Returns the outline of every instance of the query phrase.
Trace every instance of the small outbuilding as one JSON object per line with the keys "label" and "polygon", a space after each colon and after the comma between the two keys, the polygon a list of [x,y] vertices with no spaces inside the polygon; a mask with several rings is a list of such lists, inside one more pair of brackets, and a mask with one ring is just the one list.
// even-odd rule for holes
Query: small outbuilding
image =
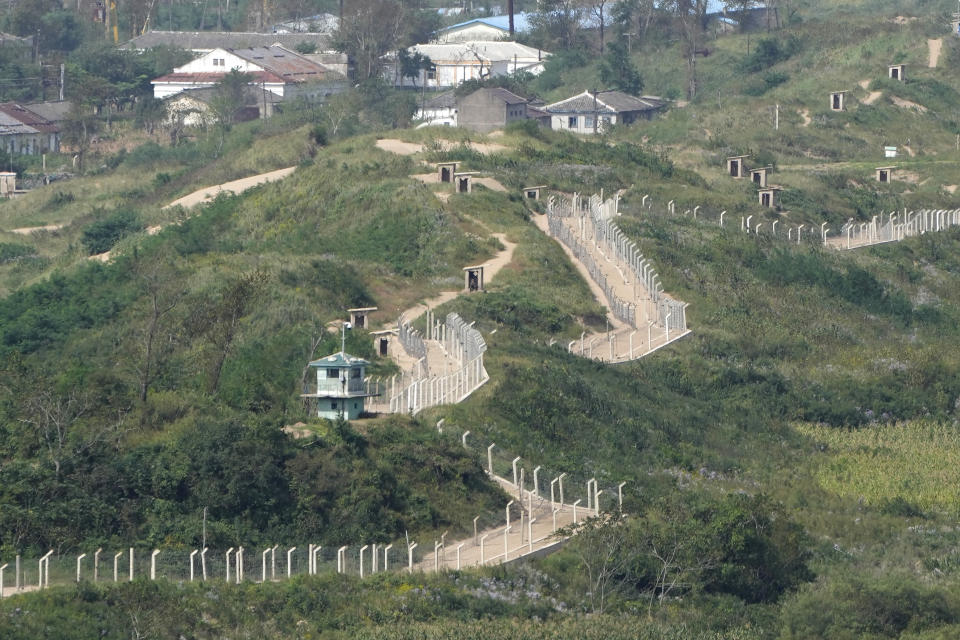
{"label": "small outbuilding", "polygon": [[541,200],[542,190],[547,187],[544,185],[538,185],[540,186],[528,187],[523,189],[524,198],[534,200]]}
{"label": "small outbuilding", "polygon": [[438,171],[438,180],[442,183],[453,183],[453,177],[457,170],[458,164],[457,162],[443,162],[437,163]]}
{"label": "small outbuilding", "polygon": [[465,279],[465,284],[464,288],[466,292],[484,291],[484,265],[478,265],[463,268]]}
{"label": "small outbuilding", "polygon": [[768,174],[772,172],[772,166],[766,166],[768,167],[757,168],[750,170],[751,180],[754,184],[761,188],[767,187]]}
{"label": "small outbuilding", "polygon": [[888,65],[888,76],[890,79],[897,80],[903,82],[905,79],[905,64],[897,64],[893,65]]}
{"label": "small outbuilding", "polygon": [[727,174],[736,179],[743,178],[746,176],[745,160],[751,156],[747,155],[742,155],[740,156],[735,156],[727,157],[726,161],[727,165]]}
{"label": "small outbuilding", "polygon": [[472,193],[472,177],[479,172],[459,172],[453,174],[454,189],[456,193]]}
{"label": "small outbuilding", "polygon": [[891,166],[887,166],[885,167],[880,167],[876,168],[875,176],[877,181],[881,183],[889,183],[893,180],[894,172],[897,167]]}
{"label": "small outbuilding", "polygon": [[830,108],[834,111],[841,111],[845,110],[845,99],[846,91],[836,91],[830,93]]}
{"label": "small outbuilding", "polygon": [[758,196],[759,204],[762,206],[775,209],[779,207],[779,194],[783,188],[775,186],[768,186],[758,190]]}
{"label": "small outbuilding", "polygon": [[378,309],[377,307],[367,307],[365,308],[359,308],[347,309],[347,311],[350,315],[350,319],[351,325],[355,328],[365,329],[368,325],[368,315]]}

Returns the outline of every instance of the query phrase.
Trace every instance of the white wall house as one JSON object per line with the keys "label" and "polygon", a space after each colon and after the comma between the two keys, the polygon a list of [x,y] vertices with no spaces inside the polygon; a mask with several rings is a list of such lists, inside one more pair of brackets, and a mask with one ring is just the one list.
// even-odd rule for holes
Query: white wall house
{"label": "white wall house", "polygon": [[550,53],[514,42],[496,41],[472,41],[468,42],[445,44],[419,44],[409,48],[408,53],[418,53],[430,59],[432,63],[430,70],[421,70],[416,78],[400,77],[395,57],[391,55],[385,68],[386,77],[398,87],[454,88],[466,80],[481,79],[524,71],[537,75],[543,71],[543,64]]}
{"label": "white wall house", "polygon": [[171,73],[151,81],[154,88],[154,97],[162,99],[186,90],[212,87],[219,83],[227,73],[234,69],[252,75],[251,84],[280,98],[289,99],[298,95],[310,95],[323,89],[317,86],[334,76],[339,77],[321,65],[293,51],[274,45],[274,46],[243,49],[215,49],[190,62],[177,68]]}
{"label": "white wall house", "polygon": [[651,119],[654,114],[665,106],[666,102],[660,98],[652,96],[637,97],[618,91],[608,91],[592,93],[587,90],[575,96],[546,106],[543,110],[550,115],[550,127],[555,130],[564,130],[584,134],[591,134],[603,131],[606,127],[619,124],[630,124],[639,119]]}

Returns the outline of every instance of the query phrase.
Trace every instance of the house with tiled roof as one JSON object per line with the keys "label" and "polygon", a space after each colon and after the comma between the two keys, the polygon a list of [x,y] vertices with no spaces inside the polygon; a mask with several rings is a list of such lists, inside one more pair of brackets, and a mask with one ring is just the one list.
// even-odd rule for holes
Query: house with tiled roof
{"label": "house with tiled roof", "polygon": [[[279,46],[255,47],[243,49],[215,49],[195,60],[175,69],[169,74],[152,80],[155,98],[164,99],[185,91],[215,87],[233,69],[250,75],[250,84],[265,94],[273,94],[263,100],[264,104],[272,104],[276,98],[286,101],[299,97],[310,99],[321,99],[342,89],[344,79],[341,75],[302,55]],[[261,117],[266,117],[272,110],[261,112]]]}
{"label": "house with tiled roof", "polygon": [[552,129],[588,134],[600,132],[612,125],[628,125],[640,119],[650,119],[665,107],[668,101],[655,96],[633,96],[620,91],[607,91],[593,92],[585,91],[579,95],[544,106],[543,110],[550,115],[550,125]]}
{"label": "house with tiled roof", "polygon": [[32,155],[50,152],[60,152],[60,125],[26,106],[14,102],[0,103],[0,147],[9,153]]}

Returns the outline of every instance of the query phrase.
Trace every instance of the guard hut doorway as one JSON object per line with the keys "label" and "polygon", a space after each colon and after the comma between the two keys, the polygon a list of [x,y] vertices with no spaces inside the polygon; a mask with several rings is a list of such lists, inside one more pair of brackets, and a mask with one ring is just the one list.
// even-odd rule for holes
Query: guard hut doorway
{"label": "guard hut doorway", "polygon": [[875,177],[878,182],[883,183],[889,183],[892,181],[895,169],[895,167],[890,166],[888,167],[880,167],[876,169]]}
{"label": "guard hut doorway", "polygon": [[540,185],[541,186],[528,187],[523,189],[524,197],[526,199],[536,200],[540,200],[542,190],[546,186]]}
{"label": "guard hut doorway", "polygon": [[769,187],[758,190],[758,199],[761,206],[775,209],[779,207],[779,193],[781,189],[780,187]]}
{"label": "guard hut doorway", "polygon": [[772,171],[772,167],[755,168],[751,170],[751,180],[758,188],[767,188],[767,180],[768,174]]}
{"label": "guard hut doorway", "polygon": [[453,178],[456,172],[458,163],[456,162],[437,163],[438,171],[438,179],[440,183],[453,183]]}
{"label": "guard hut doorway", "polygon": [[840,91],[836,92],[832,92],[830,95],[830,106],[831,110],[836,111],[841,111],[845,110],[845,97],[846,91]]}
{"label": "guard hut doorway", "polygon": [[464,267],[465,280],[464,288],[466,292],[484,291],[484,267],[483,265]]}
{"label": "guard hut doorway", "polygon": [[350,315],[350,320],[351,324],[354,328],[365,329],[368,325],[368,315],[377,310],[377,307],[370,307],[366,308],[355,308],[347,310]]}
{"label": "guard hut doorway", "polygon": [[750,157],[747,154],[742,156],[733,156],[727,158],[727,172],[729,176],[737,179],[744,178],[746,174],[745,160]]}
{"label": "guard hut doorway", "polygon": [[386,329],[373,332],[371,332],[374,342],[374,349],[378,356],[383,357],[388,357],[390,352],[390,347],[397,334],[396,329]]}
{"label": "guard hut doorway", "polygon": [[888,70],[888,78],[902,82],[906,81],[905,80],[904,74],[905,72],[905,64],[898,64],[896,65],[889,65]]}
{"label": "guard hut doorway", "polygon": [[473,176],[478,172],[459,172],[453,174],[454,186],[455,193],[472,193],[472,182]]}

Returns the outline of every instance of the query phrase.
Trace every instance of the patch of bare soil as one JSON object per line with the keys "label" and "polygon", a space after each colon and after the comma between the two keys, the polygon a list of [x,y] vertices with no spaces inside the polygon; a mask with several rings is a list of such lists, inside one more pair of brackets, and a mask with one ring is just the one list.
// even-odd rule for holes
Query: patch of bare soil
{"label": "patch of bare soil", "polygon": [[933,68],[937,67],[938,61],[942,51],[942,39],[928,39],[929,58],[928,63],[928,68]]}
{"label": "patch of bare soil", "polygon": [[904,108],[912,109],[916,110],[921,113],[925,113],[928,109],[924,106],[911,101],[894,96],[891,96],[891,101],[897,106]]}

